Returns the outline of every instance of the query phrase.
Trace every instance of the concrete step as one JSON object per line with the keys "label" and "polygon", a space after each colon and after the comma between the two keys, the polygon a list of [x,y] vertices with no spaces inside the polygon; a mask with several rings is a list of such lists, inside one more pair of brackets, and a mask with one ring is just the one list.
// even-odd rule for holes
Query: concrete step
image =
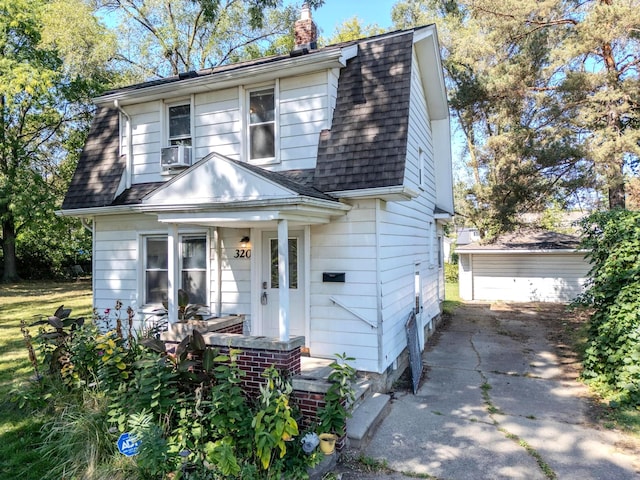
{"label": "concrete step", "polygon": [[347,434],[349,446],[354,449],[360,449],[364,448],[382,419],[387,415],[390,408],[390,396],[382,393],[375,393],[362,400],[360,404],[354,410],[351,417],[347,421]]}

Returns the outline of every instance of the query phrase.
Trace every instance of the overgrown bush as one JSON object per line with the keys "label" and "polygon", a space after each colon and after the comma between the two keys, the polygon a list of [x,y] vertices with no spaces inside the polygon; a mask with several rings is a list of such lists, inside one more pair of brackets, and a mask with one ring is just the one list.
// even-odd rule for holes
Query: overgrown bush
{"label": "overgrown bush", "polygon": [[587,289],[577,302],[595,308],[590,320],[588,342],[585,352],[583,377],[589,382],[603,389],[613,404],[640,405],[640,213],[623,210],[595,213],[581,222],[583,239],[582,247],[589,250],[588,256],[592,265]]}
{"label": "overgrown bush", "polygon": [[[240,479],[247,480],[308,478],[307,468],[319,462],[320,453],[304,453],[299,440],[306,432],[299,431],[296,410],[290,402],[292,385],[273,368],[265,370],[265,381],[256,400],[248,398],[241,388],[242,371],[236,363],[236,350],[224,355],[206,347],[203,336],[196,331],[186,337],[175,349],[168,350],[163,342],[155,338],[123,335],[123,328],[118,315],[113,330],[101,331],[95,323],[79,324],[71,319],[69,310],[60,307],[54,315],[40,320],[41,332],[33,341],[40,342],[40,358],[33,360],[37,372],[49,372],[45,381],[34,384],[50,409],[58,412],[44,428],[48,432],[39,451],[51,458],[60,458],[60,464],[50,472],[49,478],[90,478],[199,479]],[[141,442],[138,454],[124,462],[115,447],[118,436],[126,430]],[[102,316],[93,319],[103,326],[114,326]],[[24,333],[28,346],[32,342],[26,327]],[[46,387],[51,382],[56,385],[55,391]],[[22,393],[21,401],[31,397]],[[46,359],[47,368],[39,366]]]}
{"label": "overgrown bush", "polygon": [[90,271],[91,263],[91,235],[80,223],[77,219],[57,217],[51,213],[51,217],[38,222],[34,222],[21,231],[16,240],[16,262],[19,276],[24,279],[61,279],[73,276],[73,265],[80,265],[86,272]]}
{"label": "overgrown bush", "polygon": [[458,263],[444,263],[444,269],[445,281],[451,283],[458,283],[458,276],[459,268]]}

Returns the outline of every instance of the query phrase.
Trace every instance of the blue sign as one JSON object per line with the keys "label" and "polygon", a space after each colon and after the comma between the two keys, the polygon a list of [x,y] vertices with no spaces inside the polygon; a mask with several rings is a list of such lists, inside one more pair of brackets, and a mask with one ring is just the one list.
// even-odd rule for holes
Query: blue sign
{"label": "blue sign", "polygon": [[131,436],[129,432],[123,432],[118,439],[117,444],[119,451],[126,456],[129,457],[136,455],[138,452],[141,441],[136,439],[135,437]]}

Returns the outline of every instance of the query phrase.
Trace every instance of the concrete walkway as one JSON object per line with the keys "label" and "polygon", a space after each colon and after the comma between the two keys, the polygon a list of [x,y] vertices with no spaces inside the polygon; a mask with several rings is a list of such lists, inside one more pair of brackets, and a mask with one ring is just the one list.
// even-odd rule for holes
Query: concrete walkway
{"label": "concrete walkway", "polygon": [[429,478],[448,480],[514,479],[609,480],[640,479],[640,461],[633,449],[621,448],[626,438],[617,432],[599,429],[588,424],[586,412],[588,407],[583,386],[571,378],[567,379],[540,323],[532,320],[535,311],[495,312],[486,305],[465,305],[458,310],[424,354],[427,374],[417,394],[397,393],[389,413],[362,454],[385,463],[396,473],[379,474],[344,471],[341,475],[342,480]]}

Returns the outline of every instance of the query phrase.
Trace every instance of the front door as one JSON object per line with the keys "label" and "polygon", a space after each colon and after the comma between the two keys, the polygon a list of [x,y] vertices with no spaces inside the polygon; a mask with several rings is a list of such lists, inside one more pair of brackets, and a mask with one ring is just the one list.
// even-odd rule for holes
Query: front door
{"label": "front door", "polygon": [[[262,287],[261,297],[262,319],[262,335],[272,337],[279,337],[279,289],[278,258],[278,240],[276,232],[264,232],[262,240],[263,244]],[[303,234],[299,232],[289,232],[289,279],[290,323],[289,332],[291,336],[305,336],[305,316],[304,301]]]}

